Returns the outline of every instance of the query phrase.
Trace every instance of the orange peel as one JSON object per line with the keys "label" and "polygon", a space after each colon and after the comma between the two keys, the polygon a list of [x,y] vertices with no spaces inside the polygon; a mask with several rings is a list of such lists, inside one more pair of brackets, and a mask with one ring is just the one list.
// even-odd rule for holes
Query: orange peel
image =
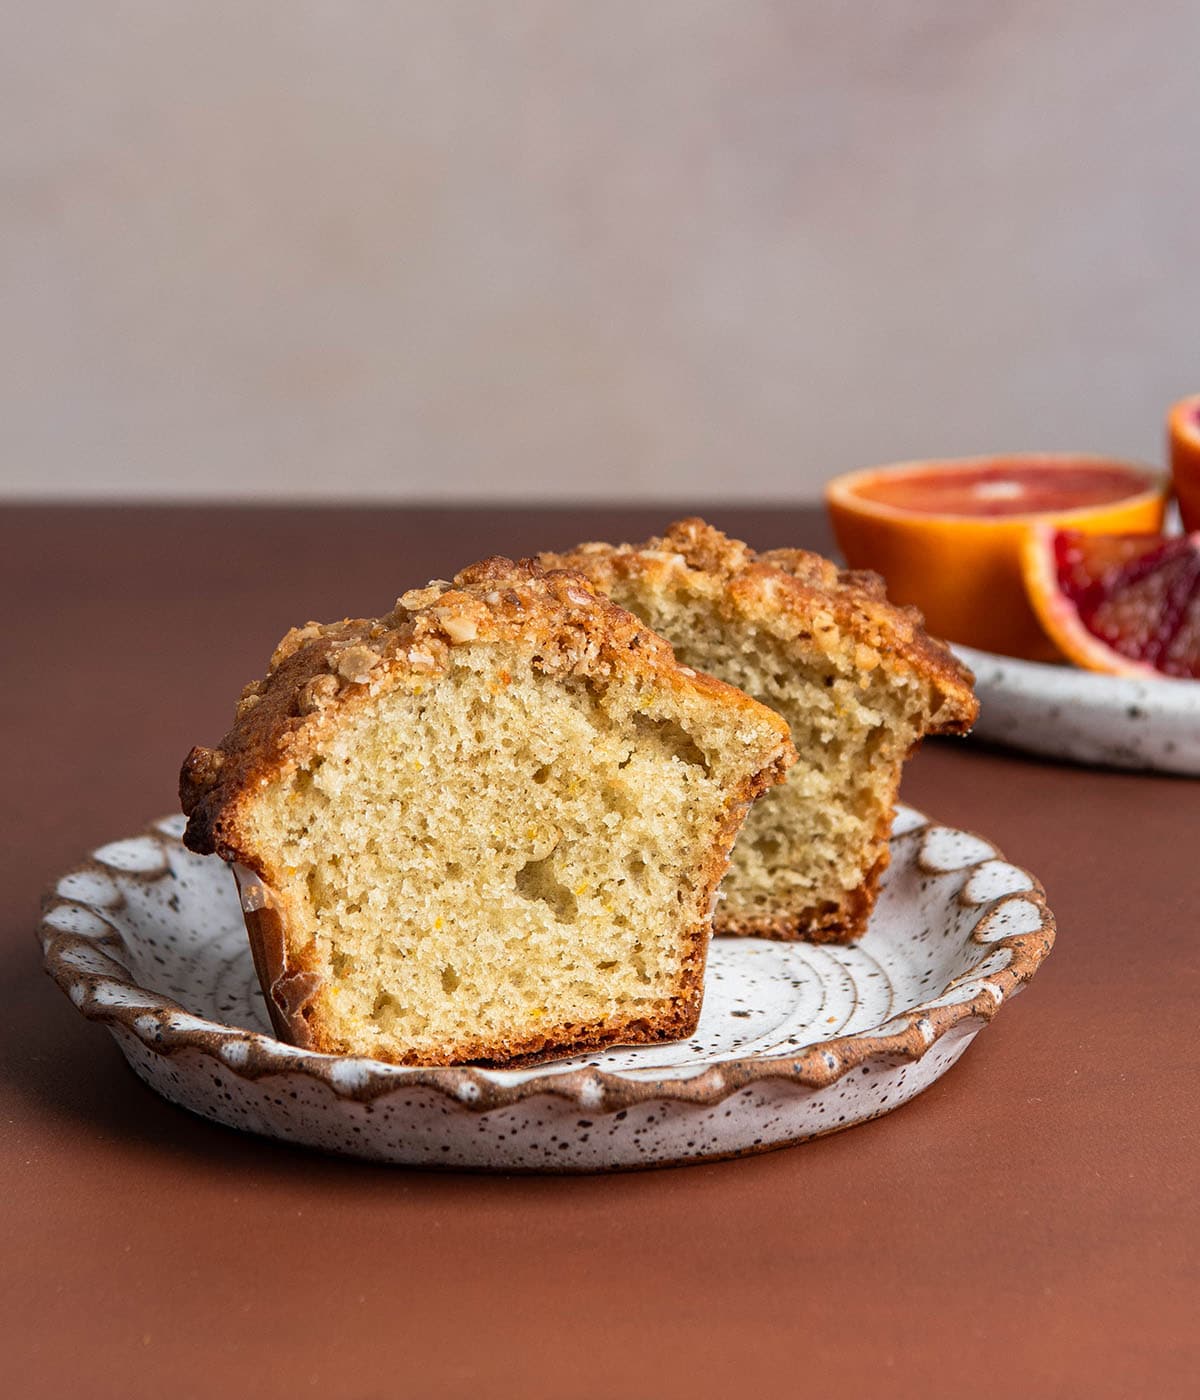
{"label": "orange peel", "polygon": [[1167,422],[1168,449],[1174,488],[1179,505],[1185,531],[1200,531],[1200,394],[1194,394],[1173,404],[1168,413]]}

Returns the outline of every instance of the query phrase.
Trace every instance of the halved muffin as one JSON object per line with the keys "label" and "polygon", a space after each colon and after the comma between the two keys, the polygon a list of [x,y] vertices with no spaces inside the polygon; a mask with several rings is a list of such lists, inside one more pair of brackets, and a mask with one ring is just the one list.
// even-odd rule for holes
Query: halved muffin
{"label": "halved muffin", "polygon": [[180,777],[189,848],[234,862],[260,979],[277,1033],[294,1044],[410,1064],[529,1061],[609,1044],[675,1040],[695,1029],[716,888],[751,800],[782,777],[794,754],[783,719],[736,690],[677,662],[669,645],[574,574],[495,557],[403,597],[386,617],[293,629],[274,652],[267,677],[246,687],[234,727],[216,750],[193,749]]}
{"label": "halved muffin", "polygon": [[544,566],[573,568],[671,642],[680,661],[735,685],[785,717],[800,757],[783,784],[755,807],[736,845],[715,920],[715,931],[847,943],[864,932],[888,858],[888,841],[903,761],[926,733],[965,733],[978,713],[970,674],[943,644],[926,635],[917,612],[891,606],[876,575],[843,571],[817,554],[784,548],[761,554],[693,517],[641,545],[582,544],[569,553],[541,555]]}

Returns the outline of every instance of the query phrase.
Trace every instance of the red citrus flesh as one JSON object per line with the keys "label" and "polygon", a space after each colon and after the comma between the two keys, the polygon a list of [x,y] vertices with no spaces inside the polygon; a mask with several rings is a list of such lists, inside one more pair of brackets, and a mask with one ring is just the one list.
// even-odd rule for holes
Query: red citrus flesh
{"label": "red citrus flesh", "polygon": [[1123,500],[1154,488],[1157,481],[1155,474],[1122,464],[1048,457],[1025,457],[929,467],[915,466],[911,471],[885,472],[856,486],[859,497],[897,509],[935,515],[998,516],[1037,514],[1084,508]]}
{"label": "red citrus flesh", "polygon": [[1025,576],[1030,599],[1047,630],[1069,658],[1091,669],[1128,674],[1151,674],[1180,679],[1200,679],[1200,533],[1182,536],[1145,535],[1097,535],[1035,526],[1027,546]]}

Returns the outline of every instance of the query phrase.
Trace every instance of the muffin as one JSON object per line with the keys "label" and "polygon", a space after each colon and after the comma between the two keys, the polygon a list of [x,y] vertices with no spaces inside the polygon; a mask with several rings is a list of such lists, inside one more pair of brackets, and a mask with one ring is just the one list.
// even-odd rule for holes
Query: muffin
{"label": "muffin", "polygon": [[544,566],[578,569],[605,593],[671,642],[680,661],[732,683],[785,718],[800,757],[785,781],[754,808],[735,848],[715,920],[716,932],[843,943],[855,940],[866,926],[888,858],[888,842],[903,762],[925,734],[962,734],[978,715],[971,674],[943,644],[928,637],[915,610],[891,606],[876,575],[841,571],[819,555],[789,548],[760,553],[693,517],[641,545],[582,544],[569,553],[541,555]]}
{"label": "muffin", "polygon": [[406,595],[383,618],[308,625],[288,633],[272,656],[267,676],[244,690],[233,728],[216,749],[193,748],[180,774],[187,846],[234,863],[259,978],[277,1034],[297,1046],[412,1065],[525,1063],[608,1045],[667,1041],[689,1035],[698,1018],[713,905],[734,839],[754,798],[780,780],[795,754],[779,714],[676,660],[669,645],[575,574],[494,557]]}

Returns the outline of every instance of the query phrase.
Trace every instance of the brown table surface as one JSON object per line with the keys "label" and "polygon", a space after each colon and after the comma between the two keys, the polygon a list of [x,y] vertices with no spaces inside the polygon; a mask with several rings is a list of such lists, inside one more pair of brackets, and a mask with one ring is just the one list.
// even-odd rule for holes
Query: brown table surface
{"label": "brown table surface", "polygon": [[[979,830],[1043,879],[1060,923],[1059,945],[1043,972],[942,1081],[895,1114],[839,1135],[753,1159],[638,1174],[556,1179],[425,1173],[356,1163],[246,1136],[187,1115],[140,1086],[103,1028],[86,1023],[42,974],[32,932],[40,891],[89,848],[173,809],[177,766],[191,743],[220,737],[241,682],[260,673],[276,639],[294,621],[383,611],[403,588],[489,552],[521,553],[586,537],[638,536],[665,522],[668,510],[13,509],[0,516],[6,623],[0,699],[9,787],[4,809],[0,1119],[0,1365],[16,1396],[572,1396],[866,1395],[1160,1396],[1200,1394],[1198,1095],[1200,782],[1061,767],[947,740],[928,745],[905,776],[905,798],[947,822]],[[815,510],[709,511],[759,545],[828,542]]]}

